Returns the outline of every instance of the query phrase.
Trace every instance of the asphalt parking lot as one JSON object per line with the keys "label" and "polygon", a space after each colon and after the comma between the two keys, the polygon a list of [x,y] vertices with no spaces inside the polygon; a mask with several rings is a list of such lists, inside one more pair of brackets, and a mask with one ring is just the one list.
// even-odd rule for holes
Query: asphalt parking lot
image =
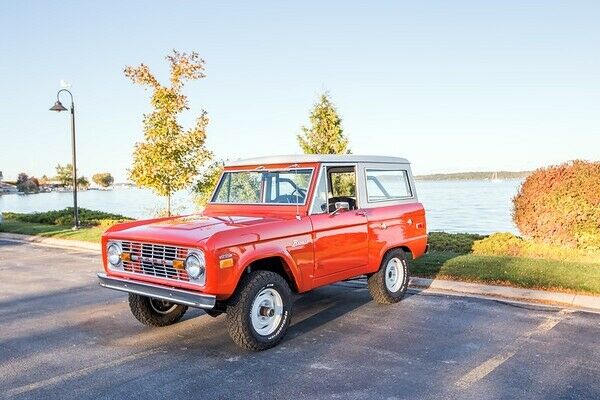
{"label": "asphalt parking lot", "polygon": [[140,324],[130,315],[124,294],[100,288],[94,279],[101,262],[96,254],[0,241],[0,398],[36,398],[117,399],[133,398],[206,399],[319,399],[328,398],[351,399],[453,398],[460,399],[504,398],[553,399],[600,399],[600,315],[543,306],[526,305],[413,291],[399,304],[387,306],[373,304],[363,282],[346,282],[320,289],[300,297],[296,302],[293,324],[282,344],[266,352],[252,353],[240,349],[233,344],[226,331],[224,315],[214,319],[199,310],[190,310],[182,322],[166,328],[149,328]]}

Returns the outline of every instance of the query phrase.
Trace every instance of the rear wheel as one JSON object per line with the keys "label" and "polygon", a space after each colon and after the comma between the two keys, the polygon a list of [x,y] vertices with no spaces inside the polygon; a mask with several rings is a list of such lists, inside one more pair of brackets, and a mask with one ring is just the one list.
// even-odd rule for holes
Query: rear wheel
{"label": "rear wheel", "polygon": [[384,304],[390,304],[395,303],[401,300],[407,290],[409,277],[406,253],[400,249],[395,249],[388,252],[383,259],[379,270],[375,273],[368,277],[368,288],[372,297],[377,303]]}
{"label": "rear wheel", "polygon": [[187,310],[187,306],[180,305],[163,300],[148,297],[135,294],[129,294],[129,302],[130,310],[137,320],[146,325],[158,327],[171,325],[179,321],[183,316]]}
{"label": "rear wheel", "polygon": [[290,323],[292,307],[292,295],[288,284],[279,274],[269,271],[257,271],[244,276],[237,291],[230,300],[227,309],[227,323],[229,333],[235,343],[244,348],[257,351],[267,349],[274,346],[280,342],[284,336]]}

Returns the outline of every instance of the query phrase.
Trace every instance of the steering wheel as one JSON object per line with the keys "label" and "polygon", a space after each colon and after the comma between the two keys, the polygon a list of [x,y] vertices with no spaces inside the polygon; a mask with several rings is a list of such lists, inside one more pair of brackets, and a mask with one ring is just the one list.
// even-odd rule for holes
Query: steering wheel
{"label": "steering wheel", "polygon": [[[299,200],[301,198],[303,203],[305,196],[306,198],[306,190],[297,187],[292,191],[293,192],[289,195],[295,197],[297,196]],[[297,195],[296,194],[297,192]]]}

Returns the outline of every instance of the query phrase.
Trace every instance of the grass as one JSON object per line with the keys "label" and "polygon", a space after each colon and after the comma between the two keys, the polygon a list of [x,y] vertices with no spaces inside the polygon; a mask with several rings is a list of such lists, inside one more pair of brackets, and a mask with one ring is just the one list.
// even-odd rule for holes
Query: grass
{"label": "grass", "polygon": [[[440,232],[432,232],[429,237],[430,253],[411,263],[411,273],[416,276],[505,285],[528,288],[562,291],[572,293],[600,294],[600,254],[583,258],[576,251],[562,248],[560,252],[547,253],[553,256],[560,255],[561,259],[550,259],[542,257],[473,254],[471,250],[474,242],[486,237],[473,234],[452,234]],[[70,224],[29,222],[34,218],[43,221],[49,217],[56,218],[55,214],[42,215],[41,213],[34,216],[29,215],[4,213],[4,221],[0,226],[0,232],[6,232],[91,242],[99,242],[102,234],[107,227],[100,225],[83,227],[77,231],[71,230]],[[98,218],[95,211],[90,217]],[[62,221],[58,215],[57,222]]]}
{"label": "grass", "polygon": [[589,259],[584,261],[556,260],[523,257],[492,255],[476,255],[471,253],[468,244],[469,240],[477,240],[476,235],[458,234],[432,233],[430,239],[430,252],[412,263],[410,272],[416,276],[505,285],[527,288],[551,290],[573,293],[600,294],[600,255],[594,259]]}
{"label": "grass", "polygon": [[73,231],[70,226],[33,223],[10,220],[5,220],[0,226],[0,232],[16,233],[21,234],[72,240],[78,240],[90,242],[100,242],[101,236],[105,229],[100,227],[83,227],[76,231]]}

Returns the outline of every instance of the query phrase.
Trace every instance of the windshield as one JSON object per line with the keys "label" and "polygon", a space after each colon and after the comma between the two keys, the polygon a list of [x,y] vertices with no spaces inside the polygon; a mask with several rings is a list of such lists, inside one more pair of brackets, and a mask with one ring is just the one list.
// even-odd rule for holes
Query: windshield
{"label": "windshield", "polygon": [[212,203],[255,204],[305,204],[308,190],[311,181],[312,169],[292,169],[283,171],[251,171],[225,172],[222,177],[212,199]]}

